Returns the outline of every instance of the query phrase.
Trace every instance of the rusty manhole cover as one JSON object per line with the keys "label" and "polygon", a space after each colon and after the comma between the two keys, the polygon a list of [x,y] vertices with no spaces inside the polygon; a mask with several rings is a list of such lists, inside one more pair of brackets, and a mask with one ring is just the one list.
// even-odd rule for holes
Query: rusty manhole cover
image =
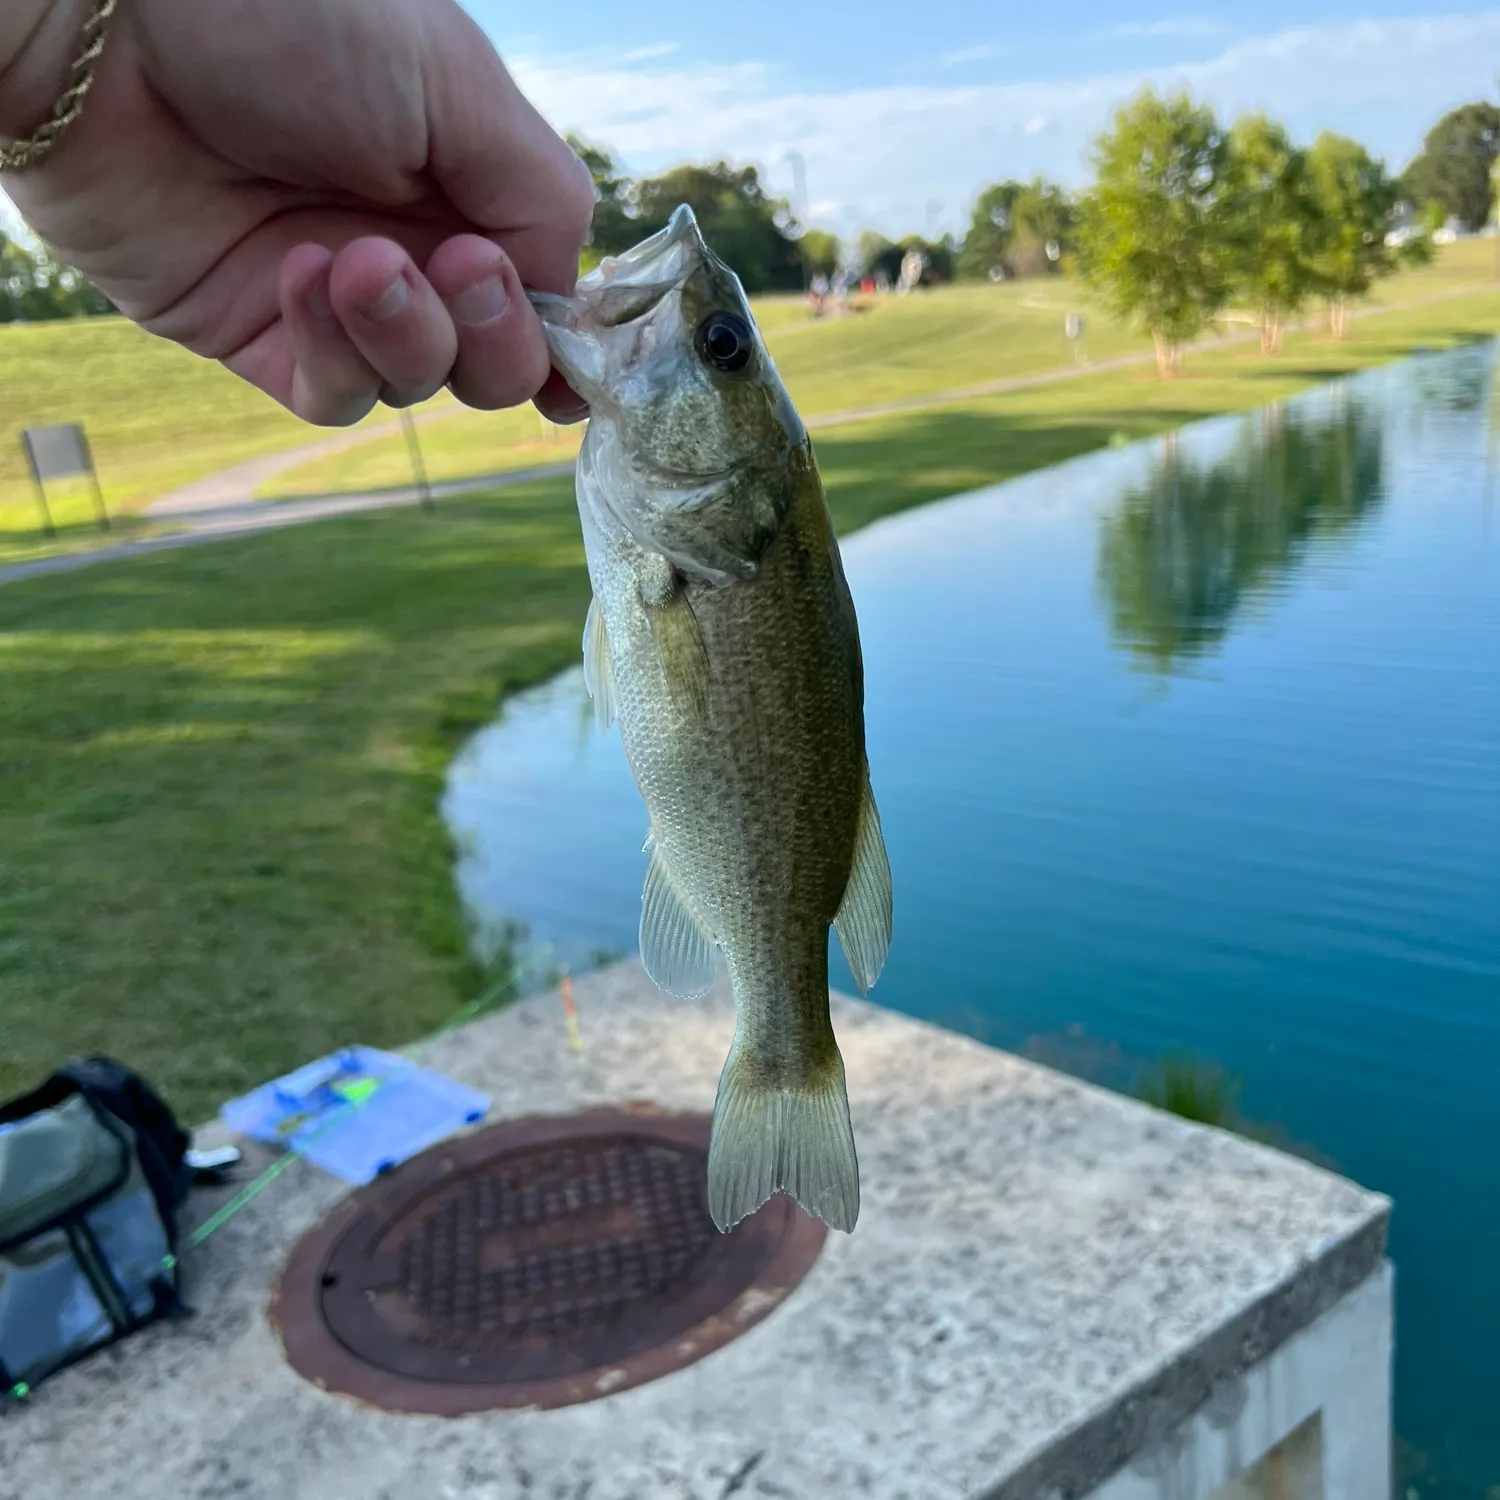
{"label": "rusty manhole cover", "polygon": [[679,1369],[728,1342],[767,1315],[808,1272],[826,1238],[823,1225],[779,1195],[726,1236],[716,1232],[707,1212],[705,1174],[710,1117],[638,1107],[517,1119],[432,1148],[351,1197],[295,1247],[273,1296],[270,1314],[292,1367],[317,1385],[387,1410],[450,1416],[500,1408],[558,1406],[600,1397]]}

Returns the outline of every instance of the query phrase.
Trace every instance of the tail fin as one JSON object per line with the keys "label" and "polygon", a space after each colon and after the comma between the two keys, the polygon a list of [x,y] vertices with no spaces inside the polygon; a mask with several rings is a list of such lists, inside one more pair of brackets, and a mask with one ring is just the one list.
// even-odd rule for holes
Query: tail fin
{"label": "tail fin", "polygon": [[852,1232],[859,1212],[859,1175],[842,1062],[835,1048],[831,1065],[811,1074],[798,1088],[768,1084],[758,1079],[754,1057],[735,1041],[721,1075],[714,1114],[708,1162],[709,1209],[716,1226],[724,1233],[779,1191],[786,1191],[801,1207],[835,1229]]}

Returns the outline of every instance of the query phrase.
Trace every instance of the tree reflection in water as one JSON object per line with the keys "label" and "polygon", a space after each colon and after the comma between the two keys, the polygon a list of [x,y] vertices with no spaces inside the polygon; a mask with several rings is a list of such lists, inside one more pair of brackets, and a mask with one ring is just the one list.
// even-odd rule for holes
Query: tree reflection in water
{"label": "tree reflection in water", "polygon": [[1384,439],[1376,410],[1336,386],[1328,413],[1311,414],[1277,404],[1248,419],[1228,456],[1201,464],[1182,454],[1173,435],[1168,437],[1146,483],[1102,518],[1097,582],[1117,641],[1146,670],[1167,674],[1215,652],[1245,609],[1281,593],[1312,547],[1352,532],[1380,503]]}

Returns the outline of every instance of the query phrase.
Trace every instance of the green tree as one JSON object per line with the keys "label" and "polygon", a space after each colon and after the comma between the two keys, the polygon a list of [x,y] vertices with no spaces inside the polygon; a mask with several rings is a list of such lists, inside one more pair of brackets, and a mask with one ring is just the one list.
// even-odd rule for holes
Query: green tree
{"label": "green tree", "polygon": [[722,161],[709,165],[686,164],[637,183],[632,194],[635,213],[635,240],[665,227],[673,211],[684,202],[692,208],[708,244],[736,271],[748,293],[800,289],[803,275],[800,251],[787,231],[793,226],[785,204],[767,194],[754,167],[735,168]]}
{"label": "green tree", "polygon": [[596,203],[584,265],[595,264],[601,256],[622,253],[665,226],[678,204],[690,204],[708,243],[739,275],[748,293],[794,289],[802,285],[801,250],[789,231],[794,228],[783,202],[766,194],[754,167],[735,168],[721,161],[710,165],[684,164],[653,178],[636,180],[626,176],[610,151],[572,135],[568,142],[589,169],[594,182]]}
{"label": "green tree", "polygon": [[859,235],[856,244],[856,259],[858,272],[862,276],[877,277],[883,270],[889,279],[895,280],[902,252],[888,237],[878,231],[866,230]]}
{"label": "green tree", "polygon": [[34,259],[24,246],[0,233],[0,322],[12,322],[25,318],[24,303],[27,296],[34,288],[36,271]]}
{"label": "green tree", "polygon": [[1166,101],[1149,90],[1115,113],[1113,129],[1098,139],[1093,154],[1097,181],[1079,207],[1078,242],[1081,271],[1114,314],[1139,321],[1154,337],[1159,373],[1169,377],[1180,368],[1182,346],[1208,324],[1227,299],[1232,259],[1232,189],[1228,140],[1210,108],[1195,106],[1185,94]]}
{"label": "green tree", "polygon": [[48,321],[73,317],[109,314],[115,311],[112,303],[80,274],[59,262],[43,244],[33,247],[0,232],[0,323]]}
{"label": "green tree", "polygon": [[916,248],[922,252],[926,261],[928,278],[938,281],[950,281],[955,277],[959,251],[959,247],[953,239],[946,235],[936,241],[929,241],[920,236],[913,235],[902,238],[901,249]]}
{"label": "green tree", "polygon": [[[957,258],[956,272],[963,277],[986,278],[998,267],[1015,276],[1056,270],[1062,255],[1071,248],[1076,213],[1065,189],[1038,176],[1029,183],[1007,180],[987,187],[978,199]],[[1046,251],[1049,243],[1058,250],[1055,258]]]}
{"label": "green tree", "polygon": [[883,275],[891,282],[898,280],[902,258],[913,247],[922,252],[926,259],[929,275],[935,280],[948,280],[953,277],[959,257],[958,247],[947,237],[937,241],[929,241],[914,233],[893,241],[877,231],[866,230],[858,237],[856,258],[860,274],[875,277]]}
{"label": "green tree", "polygon": [[1006,263],[1012,274],[1021,275],[1055,272],[1059,267],[1062,255],[1073,248],[1076,214],[1071,198],[1061,186],[1038,177],[1023,187],[1013,200],[1011,208],[1012,227],[1010,243],[1006,252]]}
{"label": "green tree", "polygon": [[1308,153],[1307,162],[1317,214],[1311,262],[1314,289],[1328,301],[1330,330],[1336,339],[1345,337],[1349,303],[1368,295],[1375,281],[1393,273],[1401,264],[1419,261],[1431,254],[1430,242],[1424,234],[1395,251],[1385,243],[1390,217],[1401,196],[1398,185],[1358,141],[1330,132],[1321,133]]}
{"label": "green tree", "polygon": [[595,261],[600,255],[622,253],[641,238],[633,212],[633,182],[622,173],[611,152],[570,134],[567,142],[588,168],[594,183],[596,201],[589,242]]}
{"label": "green tree", "polygon": [[1482,227],[1489,217],[1493,196],[1490,172],[1500,151],[1500,108],[1487,103],[1471,103],[1448,112],[1427,134],[1422,151],[1403,173],[1401,187],[1408,199],[1419,207],[1431,202],[1440,203],[1446,214],[1453,215],[1474,231]]}
{"label": "green tree", "polygon": [[830,277],[834,274],[840,263],[842,248],[838,237],[830,232],[815,228],[809,228],[802,234],[797,242],[810,274],[820,273]]}
{"label": "green tree", "polygon": [[962,277],[987,278],[994,268],[1004,268],[1013,230],[1013,210],[1016,200],[1025,190],[1025,185],[1016,181],[1007,180],[989,186],[979,195],[958,257],[957,270]]}
{"label": "green tree", "polygon": [[1282,126],[1261,113],[1243,117],[1235,123],[1231,135],[1237,228],[1234,239],[1236,292],[1251,304],[1259,316],[1261,352],[1269,355],[1280,350],[1283,328],[1316,286],[1312,262],[1318,229],[1318,207],[1306,154],[1292,143]]}

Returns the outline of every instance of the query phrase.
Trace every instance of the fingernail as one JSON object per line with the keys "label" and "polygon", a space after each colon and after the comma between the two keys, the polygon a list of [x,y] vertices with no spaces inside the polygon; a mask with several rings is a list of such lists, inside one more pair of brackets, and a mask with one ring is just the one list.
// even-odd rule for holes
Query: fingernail
{"label": "fingernail", "polygon": [[412,296],[404,274],[397,277],[374,302],[364,309],[364,316],[372,322],[382,323],[395,317],[407,307]]}
{"label": "fingernail", "polygon": [[460,326],[471,328],[483,327],[499,320],[507,311],[510,299],[501,278],[492,276],[475,284],[454,296],[450,304],[450,309],[455,320]]}

